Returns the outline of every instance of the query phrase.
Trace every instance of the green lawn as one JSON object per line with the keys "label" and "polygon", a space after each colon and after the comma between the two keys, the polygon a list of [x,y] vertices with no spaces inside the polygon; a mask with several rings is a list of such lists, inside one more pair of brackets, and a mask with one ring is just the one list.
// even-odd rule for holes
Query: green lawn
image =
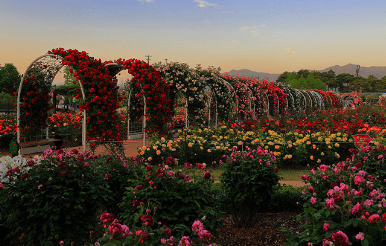
{"label": "green lawn", "polygon": [[[279,169],[278,175],[282,177],[282,179],[280,180],[286,181],[301,180],[301,175],[303,174],[307,174],[311,173],[307,170],[281,170]],[[216,181],[219,181],[219,178],[222,172],[222,170],[220,169],[210,169],[210,171],[212,175]],[[196,171],[191,170],[190,172],[194,175],[197,172],[201,175],[205,172],[203,171]],[[172,169],[173,171],[177,171],[178,169],[177,167]]]}

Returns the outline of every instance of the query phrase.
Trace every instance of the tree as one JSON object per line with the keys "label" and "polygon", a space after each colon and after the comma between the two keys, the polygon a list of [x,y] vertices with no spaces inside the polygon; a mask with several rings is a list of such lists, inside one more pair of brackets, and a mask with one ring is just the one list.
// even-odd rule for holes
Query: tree
{"label": "tree", "polygon": [[287,78],[288,74],[291,74],[287,71],[286,71],[281,74],[279,76],[276,80],[276,82],[281,82],[285,83]]}
{"label": "tree", "polygon": [[18,71],[16,67],[11,63],[6,63],[4,67],[0,67],[0,91],[3,91],[7,93],[11,93],[16,92],[19,87],[21,76]]}
{"label": "tree", "polygon": [[64,73],[65,85],[72,85],[74,82],[77,83],[77,79],[71,74],[69,70],[71,68],[68,66],[66,66],[64,70]]}
{"label": "tree", "polygon": [[287,84],[291,85],[292,88],[301,89],[315,89],[324,90],[327,88],[326,87],[322,80],[315,78],[314,72],[307,74],[307,78],[303,77],[302,75],[299,79],[298,74],[297,74],[293,72],[287,76]]}
{"label": "tree", "polygon": [[310,73],[310,71],[305,69],[302,69],[298,71],[297,74],[300,78],[302,76],[306,79],[307,79]]}

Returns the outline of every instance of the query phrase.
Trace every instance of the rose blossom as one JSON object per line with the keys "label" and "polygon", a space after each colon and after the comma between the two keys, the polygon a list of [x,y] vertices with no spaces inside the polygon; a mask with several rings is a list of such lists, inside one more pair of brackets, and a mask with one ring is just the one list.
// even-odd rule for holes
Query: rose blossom
{"label": "rose blossom", "polygon": [[311,197],[310,200],[311,203],[314,204],[316,203],[316,201],[315,197]]}
{"label": "rose blossom", "polygon": [[358,202],[357,203],[351,210],[351,212],[353,216],[357,216],[361,215],[361,214],[363,210],[363,204]]}
{"label": "rose blossom", "polygon": [[210,179],[211,175],[210,172],[206,172],[203,174],[203,178],[206,179]]}
{"label": "rose blossom", "polygon": [[140,243],[145,243],[143,242],[149,238],[149,235],[145,232],[143,230],[139,230],[135,232],[135,234],[137,238],[138,241],[139,239]]}
{"label": "rose blossom", "polygon": [[102,221],[102,223],[110,223],[114,221],[114,215],[111,213],[102,213],[100,217],[100,218]]}
{"label": "rose blossom", "polygon": [[360,232],[354,237],[359,240],[364,240],[364,236],[365,234],[361,232]]}
{"label": "rose blossom", "polygon": [[328,228],[331,223],[325,222],[323,225],[323,231],[326,232],[328,231]]}
{"label": "rose blossom", "polygon": [[374,214],[372,215],[368,218],[368,221],[371,223],[377,223],[378,222],[380,218],[379,214]]}
{"label": "rose blossom", "polygon": [[326,208],[330,209],[328,210],[333,210],[335,206],[335,202],[333,198],[329,199],[326,199],[325,204]]}
{"label": "rose blossom", "polygon": [[331,240],[335,242],[339,245],[342,246],[346,246],[350,244],[349,240],[347,236],[344,232],[340,231],[339,231],[332,233],[331,238],[333,239]]}

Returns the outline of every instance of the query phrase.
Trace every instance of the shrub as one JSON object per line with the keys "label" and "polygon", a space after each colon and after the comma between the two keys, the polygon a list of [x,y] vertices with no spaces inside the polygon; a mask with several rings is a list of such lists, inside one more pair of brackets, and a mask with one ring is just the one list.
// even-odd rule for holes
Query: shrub
{"label": "shrub", "polygon": [[236,226],[241,227],[249,227],[254,225],[257,221],[257,214],[259,210],[266,208],[269,202],[275,186],[278,185],[279,178],[277,174],[276,158],[272,153],[264,151],[261,147],[251,150],[246,147],[248,151],[234,151],[227,159],[223,166],[224,170],[220,177],[226,195],[230,201],[232,217]]}
{"label": "shrub", "polygon": [[133,161],[125,160],[118,154],[116,155],[104,155],[94,160],[94,165],[98,167],[98,171],[103,178],[104,176],[104,183],[109,191],[108,199],[104,205],[104,210],[110,212],[114,214],[118,214],[122,212],[121,208],[119,206],[126,191],[126,186],[131,186],[137,181],[138,177],[142,175],[143,169],[137,168]]}
{"label": "shrub", "polygon": [[304,223],[300,229],[301,233],[292,232],[289,242],[285,245],[330,245],[335,242],[338,245],[383,245],[386,238],[384,234],[384,230],[386,223],[386,203],[384,190],[383,179],[380,180],[376,174],[363,170],[374,170],[368,167],[375,163],[365,161],[379,155],[379,148],[373,152],[371,148],[365,148],[359,153],[359,157],[365,153],[366,160],[359,158],[355,150],[351,150],[354,154],[352,159],[349,158],[345,161],[332,166],[321,165],[317,170],[311,170],[312,174],[310,176],[302,175],[303,179],[308,181],[312,185],[302,192],[306,201],[303,206],[305,212],[296,218]]}
{"label": "shrub", "polygon": [[9,180],[2,183],[0,187],[4,190],[0,191],[0,220],[5,228],[10,230],[8,237],[11,241],[25,245],[55,245],[62,239],[68,246],[71,242],[80,243],[88,238],[89,231],[93,229],[97,222],[97,215],[108,193],[104,186],[102,178],[92,165],[96,156],[79,153],[75,150],[71,153],[61,150],[56,151],[46,150],[44,159],[39,162],[32,160],[28,161],[29,170],[23,171],[18,168],[8,169]]}
{"label": "shrub", "polygon": [[269,206],[266,209],[266,211],[271,213],[286,212],[298,212],[302,210],[303,206],[302,206],[304,201],[302,197],[302,191],[303,187],[294,187],[290,185],[286,185],[280,185],[280,187],[277,187],[272,194]]}
{"label": "shrub", "polygon": [[131,187],[127,187],[126,195],[121,204],[124,212],[120,216],[127,225],[140,226],[140,217],[144,212],[138,210],[138,206],[147,205],[150,210],[156,208],[155,220],[167,225],[176,233],[176,236],[184,235],[190,231],[189,227],[196,219],[206,217],[205,226],[211,231],[215,231],[221,224],[218,220],[222,214],[218,209],[220,201],[219,194],[219,190],[212,185],[214,179],[210,179],[210,173],[206,171],[204,176],[195,176],[191,177],[189,174],[190,164],[186,164],[186,168],[181,169],[175,172],[171,171],[167,165],[159,165],[157,166],[149,165],[145,162],[140,164],[146,171]]}

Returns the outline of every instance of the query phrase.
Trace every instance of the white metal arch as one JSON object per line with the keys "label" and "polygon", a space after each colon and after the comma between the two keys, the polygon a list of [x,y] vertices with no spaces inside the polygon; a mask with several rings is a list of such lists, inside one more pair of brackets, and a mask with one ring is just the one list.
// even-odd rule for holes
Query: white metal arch
{"label": "white metal arch", "polygon": [[[51,54],[45,54],[35,59],[27,68],[21,79],[18,92],[17,103],[17,142],[20,143],[20,98],[22,90],[23,83],[27,77],[30,70],[36,67],[41,72],[45,74],[50,80],[51,86],[55,77],[60,70],[64,66],[62,63],[62,57],[57,55]],[[86,118],[87,120],[86,114],[86,110],[83,110],[82,133],[82,141],[83,149],[86,150]],[[85,99],[85,95],[82,84],[78,80],[81,90],[83,99]],[[46,138],[48,138],[48,126],[46,129]]]}

